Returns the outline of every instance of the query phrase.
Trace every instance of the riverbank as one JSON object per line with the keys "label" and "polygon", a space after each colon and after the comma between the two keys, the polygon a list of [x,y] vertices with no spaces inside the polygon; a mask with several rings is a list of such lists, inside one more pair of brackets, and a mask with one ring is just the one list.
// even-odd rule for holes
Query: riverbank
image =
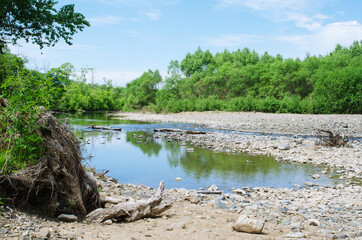
{"label": "riverbank", "polygon": [[320,174],[326,174],[331,170],[338,170],[337,173],[341,179],[353,179],[360,180],[362,177],[362,147],[361,142],[351,139],[345,147],[327,147],[316,144],[317,139],[304,136],[316,136],[316,129],[330,130],[334,133],[338,133],[357,138],[362,137],[362,115],[313,115],[291,114],[244,113],[218,112],[187,112],[185,113],[172,114],[130,113],[120,113],[115,116],[127,119],[144,121],[167,122],[179,122],[197,124],[210,128],[244,132],[254,132],[274,135],[237,134],[215,133],[209,133],[201,135],[194,134],[172,133],[163,134],[163,137],[173,141],[188,142],[194,145],[211,149],[215,151],[238,152],[242,152],[259,155],[266,155],[273,156],[279,161],[318,165],[327,168]]}
{"label": "riverbank", "polygon": [[184,112],[173,114],[160,114],[133,112],[127,113],[119,112],[116,116],[128,119],[144,121],[167,122],[171,122],[199,124],[209,128],[218,129],[247,132],[268,133],[274,134],[305,135],[316,135],[316,129],[329,130],[347,135],[353,137],[362,137],[362,115],[334,115],[336,114],[326,115],[298,114],[280,114],[253,112]]}
{"label": "riverbank", "polygon": [[[340,238],[357,239],[362,237],[361,221],[362,217],[362,187],[354,182],[361,178],[361,143],[352,141],[347,148],[330,148],[315,144],[315,139],[300,137],[272,136],[214,133],[199,135],[180,133],[168,133],[154,135],[172,141],[186,142],[218,151],[273,155],[279,160],[321,165],[327,168],[319,174],[332,174],[332,170],[336,170],[343,183],[333,187],[317,186],[311,181],[293,189],[281,188],[251,188],[247,186],[235,186],[234,193],[208,194],[199,194],[196,190],[182,189],[169,189],[164,191],[164,198],[173,202],[173,207],[157,218],[148,218],[130,223],[87,224],[80,222],[67,223],[49,220],[4,208],[0,224],[0,239],[42,239],[46,238],[61,239],[293,239],[297,238],[314,239],[335,239]],[[242,126],[254,126],[251,132],[256,132],[259,125],[261,133],[273,128],[281,130],[268,133],[307,135],[315,128],[306,119],[310,117],[316,121],[316,126],[337,127],[335,128],[323,128],[335,132],[339,129],[347,129],[345,135],[360,134],[362,124],[361,116],[338,115],[334,123],[330,123],[331,117],[323,116],[318,120],[318,115],[291,115],[289,122],[287,115],[250,113],[189,113],[162,115],[135,113],[123,113],[119,115],[130,119],[148,121],[162,121],[196,123],[215,128],[242,131]],[[148,198],[156,191],[147,186],[118,183],[114,178],[96,176],[101,197],[130,198],[137,200]],[[252,234],[234,231],[232,227],[241,215],[266,221],[262,234]],[[295,128],[299,128],[298,132],[290,132]],[[211,190],[216,190],[215,185]]]}

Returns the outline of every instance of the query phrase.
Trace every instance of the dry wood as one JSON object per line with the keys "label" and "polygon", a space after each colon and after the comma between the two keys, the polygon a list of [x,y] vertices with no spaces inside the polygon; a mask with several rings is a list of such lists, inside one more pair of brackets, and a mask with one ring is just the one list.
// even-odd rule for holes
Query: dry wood
{"label": "dry wood", "polygon": [[[321,143],[324,145],[332,147],[339,147],[343,146],[344,147],[345,145],[349,140],[348,136],[346,136],[343,134],[339,134],[337,133],[335,134],[328,130],[318,129],[318,133],[317,135],[319,139],[320,143]],[[322,133],[327,133],[328,135],[327,137],[322,135]]]}
{"label": "dry wood", "polygon": [[165,211],[169,209],[172,205],[172,203],[162,203],[162,194],[164,190],[164,181],[161,181],[159,186],[154,195],[150,199],[146,200],[141,200],[133,202],[123,202],[109,208],[99,208],[91,212],[86,216],[84,220],[89,223],[90,222],[95,222],[99,223],[109,219],[125,221],[129,222],[138,220],[139,219],[147,217],[155,217]]}
{"label": "dry wood", "polygon": [[91,126],[87,126],[92,129],[103,130],[109,130],[118,131],[122,131],[122,129],[120,128],[106,127],[93,125],[89,125]]}
{"label": "dry wood", "polygon": [[160,128],[162,129],[154,129],[154,132],[185,132],[183,130],[179,129],[164,128]]}
{"label": "dry wood", "polygon": [[160,129],[154,129],[154,132],[179,132],[189,134],[206,134],[206,132],[200,131],[185,130],[179,129],[166,128],[162,128]]}
{"label": "dry wood", "polygon": [[221,191],[198,191],[197,194],[222,194],[225,192]]}
{"label": "dry wood", "polygon": [[101,204],[103,207],[106,203],[117,204],[123,202],[134,202],[134,199],[130,197],[117,198],[108,196],[101,198]]}

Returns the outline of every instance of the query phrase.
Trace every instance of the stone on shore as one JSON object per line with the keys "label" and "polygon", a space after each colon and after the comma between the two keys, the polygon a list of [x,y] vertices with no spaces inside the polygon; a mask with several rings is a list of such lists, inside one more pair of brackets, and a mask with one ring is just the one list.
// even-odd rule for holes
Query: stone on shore
{"label": "stone on shore", "polygon": [[58,220],[68,222],[74,222],[78,220],[78,217],[74,215],[68,214],[61,214],[58,216]]}
{"label": "stone on shore", "polygon": [[257,234],[261,234],[265,224],[265,220],[257,219],[252,219],[245,215],[241,215],[237,220],[235,224],[232,228],[236,231],[240,232],[253,233]]}

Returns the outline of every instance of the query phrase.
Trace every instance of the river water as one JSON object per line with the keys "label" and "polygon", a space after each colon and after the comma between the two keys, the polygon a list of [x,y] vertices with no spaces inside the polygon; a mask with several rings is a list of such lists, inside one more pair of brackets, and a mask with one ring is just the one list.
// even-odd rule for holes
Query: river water
{"label": "river water", "polygon": [[[67,116],[70,120],[71,128],[82,141],[82,153],[85,160],[85,164],[100,171],[109,170],[108,175],[113,177],[122,183],[142,184],[148,186],[157,187],[160,181],[165,180],[166,188],[179,188],[194,189],[205,188],[215,183],[222,191],[229,192],[234,188],[253,187],[259,187],[292,188],[294,184],[303,185],[306,181],[317,183],[321,186],[325,185],[332,186],[336,184],[337,179],[332,179],[320,173],[322,169],[315,166],[277,162],[273,157],[242,154],[237,154],[222,152],[217,153],[213,151],[191,146],[184,146],[176,142],[168,142],[160,138],[153,138],[153,129],[158,128],[202,129],[198,126],[188,124],[168,123],[155,123],[113,119],[106,113],[78,113],[76,114],[61,114],[56,116],[62,121]],[[123,131],[93,131],[87,127],[91,124],[110,127],[120,127]],[[321,174],[321,179],[312,179],[312,174]],[[190,147],[194,148],[193,153],[185,150]],[[183,179],[176,182],[176,178]]]}

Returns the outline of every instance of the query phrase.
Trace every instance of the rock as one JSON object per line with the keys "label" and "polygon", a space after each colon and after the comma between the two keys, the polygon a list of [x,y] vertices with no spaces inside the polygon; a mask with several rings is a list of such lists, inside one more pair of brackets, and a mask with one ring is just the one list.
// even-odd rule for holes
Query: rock
{"label": "rock", "polygon": [[182,229],[186,228],[186,223],[187,222],[183,221],[179,223],[174,223],[170,225],[166,228],[166,230],[171,231],[175,228],[182,228]]}
{"label": "rock", "polygon": [[194,194],[193,193],[189,199],[190,202],[195,204],[199,203],[200,200],[198,196]]}
{"label": "rock", "polygon": [[181,181],[183,179],[179,177],[176,177],[175,180],[177,181]]}
{"label": "rock", "polygon": [[232,190],[232,192],[240,195],[247,195],[246,191],[243,190],[239,188]]}
{"label": "rock", "polygon": [[189,152],[194,152],[194,148],[187,148],[186,151]]}
{"label": "rock", "polygon": [[261,234],[265,224],[265,220],[256,219],[252,219],[245,215],[241,215],[237,220],[235,224],[234,224],[232,228],[236,231],[241,232],[252,233]]}
{"label": "rock", "polygon": [[283,238],[305,238],[306,236],[304,233],[300,232],[291,232],[285,235],[283,235]]}
{"label": "rock", "polygon": [[229,208],[221,201],[224,197],[225,196],[220,196],[214,199],[214,206],[218,208],[227,209]]}
{"label": "rock", "polygon": [[313,187],[315,184],[311,182],[307,182],[303,184],[307,186],[309,187]]}
{"label": "rock", "polygon": [[219,189],[214,183],[213,185],[209,187],[207,191],[211,192],[215,192],[219,190]]}
{"label": "rock", "polygon": [[208,232],[215,234],[214,235],[218,236],[218,234],[214,231],[211,229],[205,229],[201,232],[203,233]]}
{"label": "rock", "polygon": [[312,178],[315,179],[319,179],[320,177],[320,175],[319,174],[316,174],[312,175]]}
{"label": "rock", "polygon": [[61,214],[58,216],[58,220],[68,222],[74,222],[78,220],[78,217],[74,215],[68,214]]}
{"label": "rock", "polygon": [[108,219],[109,220],[104,221],[104,224],[109,225],[113,224],[112,223],[112,220]]}
{"label": "rock", "polygon": [[320,224],[319,220],[315,219],[309,219],[308,221],[307,219],[307,224],[313,226],[320,226]]}
{"label": "rock", "polygon": [[288,145],[281,145],[277,148],[280,150],[289,150],[290,148],[290,146]]}
{"label": "rock", "polygon": [[300,231],[303,229],[301,222],[295,222],[291,224],[290,225],[291,229],[295,231],[295,230]]}

